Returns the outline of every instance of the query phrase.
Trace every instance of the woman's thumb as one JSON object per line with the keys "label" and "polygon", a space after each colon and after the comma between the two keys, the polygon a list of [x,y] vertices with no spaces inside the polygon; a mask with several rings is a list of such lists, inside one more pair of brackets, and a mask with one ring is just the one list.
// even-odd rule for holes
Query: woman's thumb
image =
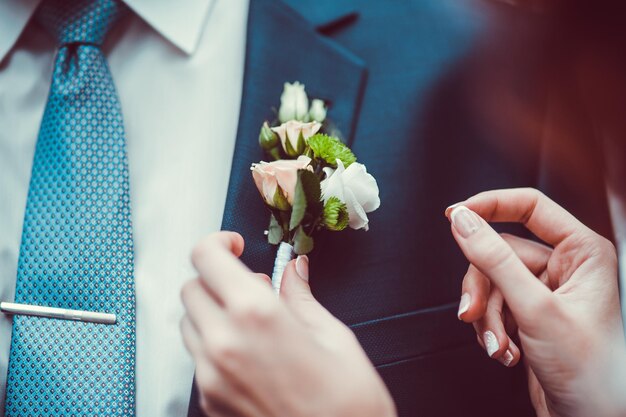
{"label": "woman's thumb", "polygon": [[322,319],[329,315],[328,311],[313,297],[309,284],[309,261],[307,255],[301,255],[295,260],[290,262],[285,269],[283,276],[280,294],[281,298],[299,319],[308,325],[313,325],[320,324]]}

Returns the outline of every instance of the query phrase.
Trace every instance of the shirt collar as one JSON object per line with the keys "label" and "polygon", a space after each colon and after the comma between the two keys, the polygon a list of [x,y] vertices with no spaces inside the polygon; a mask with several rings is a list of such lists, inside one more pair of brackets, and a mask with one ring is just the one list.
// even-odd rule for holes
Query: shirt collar
{"label": "shirt collar", "polygon": [[0,62],[2,62],[17,40],[41,0],[5,0],[0,2]]}
{"label": "shirt collar", "polygon": [[163,0],[124,0],[127,5],[156,31],[177,47],[189,55],[195,53],[206,20],[216,0],[185,0],[181,1]]}
{"label": "shirt collar", "polygon": [[[186,0],[182,1],[160,0],[125,0],[126,4],[155,30],[170,42],[190,56],[195,52],[207,17],[213,5],[216,0]],[[0,5],[0,63],[4,59],[17,40],[35,11],[41,0],[1,0]]]}

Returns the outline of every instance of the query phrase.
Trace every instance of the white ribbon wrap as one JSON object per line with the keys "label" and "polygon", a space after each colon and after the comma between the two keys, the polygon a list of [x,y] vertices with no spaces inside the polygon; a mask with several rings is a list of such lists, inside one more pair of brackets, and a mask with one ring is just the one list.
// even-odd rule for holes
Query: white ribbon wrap
{"label": "white ribbon wrap", "polygon": [[284,271],[288,263],[295,258],[295,253],[292,245],[284,242],[281,242],[278,248],[275,261],[271,281],[272,279],[272,286],[277,295],[281,292],[280,291]]}

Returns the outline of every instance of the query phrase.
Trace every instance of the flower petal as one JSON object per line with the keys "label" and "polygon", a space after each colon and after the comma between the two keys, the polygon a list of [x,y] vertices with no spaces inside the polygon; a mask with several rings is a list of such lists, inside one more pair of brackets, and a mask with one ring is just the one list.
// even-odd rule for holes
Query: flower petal
{"label": "flower petal", "polygon": [[286,128],[284,124],[277,127],[272,127],[271,130],[273,131],[279,136],[283,149],[286,149],[286,143],[287,137]]}
{"label": "flower petal", "polygon": [[362,164],[358,163],[352,163],[346,170],[344,176],[344,182],[346,186],[351,189],[359,203],[367,213],[374,211],[379,208],[380,204],[379,192],[379,188],[375,179],[371,174],[367,173],[366,167]]}
{"label": "flower petal", "polygon": [[358,230],[363,228],[363,229],[367,230],[369,221],[366,213],[358,202],[355,195],[349,188],[345,188],[345,202],[348,209],[349,219],[349,226],[353,229]]}
{"label": "flower petal", "polygon": [[331,168],[324,168],[324,171],[327,175],[326,179],[321,182],[321,187],[322,197],[325,202],[332,197],[336,197],[343,201],[344,201],[344,186],[343,181],[341,176],[341,172],[339,169],[335,170]]}
{"label": "flower petal", "polygon": [[297,173],[297,169],[289,169],[281,167],[278,167],[275,172],[275,177],[279,187],[282,189],[289,203],[289,204],[293,204],[293,200],[298,177]]}

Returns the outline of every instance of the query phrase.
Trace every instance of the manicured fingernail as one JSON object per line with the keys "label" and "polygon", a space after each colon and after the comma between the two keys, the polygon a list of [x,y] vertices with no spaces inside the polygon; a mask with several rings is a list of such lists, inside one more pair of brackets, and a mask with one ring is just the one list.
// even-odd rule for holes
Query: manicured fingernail
{"label": "manicured fingernail", "polygon": [[471,301],[471,297],[469,293],[464,293],[461,298],[457,315],[460,321],[462,315],[469,310],[470,305]]}
{"label": "manicured fingernail", "polygon": [[462,203],[455,203],[455,204],[448,206],[445,211],[445,216],[448,217],[449,217],[451,211],[455,208],[461,204]]}
{"label": "manicured fingernail", "polygon": [[511,364],[514,358],[514,357],[511,351],[509,350],[507,350],[501,360],[502,364],[507,367]]}
{"label": "manicured fingernail", "polygon": [[481,222],[477,215],[465,206],[458,206],[452,210],[450,217],[451,221],[455,228],[465,239],[477,231],[481,226]]}
{"label": "manicured fingernail", "polygon": [[305,255],[301,255],[297,257],[297,258],[295,267],[296,271],[300,278],[307,282],[308,282],[309,278],[309,260],[307,256]]}
{"label": "manicured fingernail", "polygon": [[500,347],[497,339],[495,335],[492,331],[486,331],[483,336],[483,340],[488,354],[491,357],[498,351]]}

